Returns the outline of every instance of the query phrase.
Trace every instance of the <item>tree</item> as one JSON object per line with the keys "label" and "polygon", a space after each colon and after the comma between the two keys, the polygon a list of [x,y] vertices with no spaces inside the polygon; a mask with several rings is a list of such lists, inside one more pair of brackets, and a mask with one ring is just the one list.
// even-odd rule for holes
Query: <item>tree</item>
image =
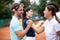
{"label": "tree", "polygon": [[46,2],[47,4],[46,0],[40,0],[40,4],[37,6],[38,14],[42,16],[43,16],[43,12],[45,8]]}
{"label": "tree", "polygon": [[19,2],[24,4],[24,8],[28,7],[30,4],[30,0],[21,0],[21,2]]}
{"label": "tree", "polygon": [[11,16],[12,18],[12,13],[10,9],[10,4],[14,1],[12,0],[0,0],[0,27],[4,27],[5,25],[9,25],[10,21]]}
{"label": "tree", "polygon": [[60,0],[51,0],[51,2],[56,2],[59,6],[60,8]]}
{"label": "tree", "polygon": [[12,18],[11,17],[11,13],[13,12],[11,12],[9,4],[10,4],[14,1],[12,0],[0,0],[0,19]]}

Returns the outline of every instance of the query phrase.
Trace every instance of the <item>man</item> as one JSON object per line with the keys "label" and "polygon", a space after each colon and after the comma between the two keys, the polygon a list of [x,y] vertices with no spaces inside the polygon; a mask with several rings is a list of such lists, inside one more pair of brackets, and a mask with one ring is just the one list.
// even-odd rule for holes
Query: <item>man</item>
{"label": "man", "polygon": [[20,21],[19,21],[23,12],[23,5],[22,4],[14,3],[12,5],[13,16],[11,20],[10,27],[10,32],[11,40],[23,40],[23,38],[30,28],[31,24],[29,22],[29,24],[24,31],[21,23]]}

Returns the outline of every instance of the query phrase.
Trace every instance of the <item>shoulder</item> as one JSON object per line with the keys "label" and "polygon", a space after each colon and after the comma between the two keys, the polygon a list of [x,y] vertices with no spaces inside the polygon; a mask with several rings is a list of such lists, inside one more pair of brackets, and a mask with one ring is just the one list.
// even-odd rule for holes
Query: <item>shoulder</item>
{"label": "shoulder", "polygon": [[29,18],[24,18],[24,22],[26,22],[28,19]]}
{"label": "shoulder", "polygon": [[10,26],[14,26],[19,25],[20,22],[19,21],[17,18],[12,18],[10,24]]}
{"label": "shoulder", "polygon": [[47,20],[43,23],[45,24],[49,21]]}
{"label": "shoulder", "polygon": [[59,24],[57,20],[55,19],[54,18],[53,23],[54,25]]}
{"label": "shoulder", "polygon": [[56,19],[54,19],[52,23],[53,26],[57,28],[58,27],[60,27],[60,25]]}
{"label": "shoulder", "polygon": [[46,20],[43,25],[44,26],[46,26],[48,21],[49,20]]}

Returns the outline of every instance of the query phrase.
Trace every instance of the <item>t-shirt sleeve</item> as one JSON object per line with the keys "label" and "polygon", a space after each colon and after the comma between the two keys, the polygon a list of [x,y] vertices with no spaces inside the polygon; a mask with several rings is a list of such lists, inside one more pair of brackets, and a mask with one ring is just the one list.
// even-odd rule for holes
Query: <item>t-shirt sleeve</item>
{"label": "t-shirt sleeve", "polygon": [[22,30],[22,25],[18,23],[14,23],[13,25],[12,23],[12,27],[14,31]]}
{"label": "t-shirt sleeve", "polygon": [[60,24],[56,23],[58,24],[55,24],[55,30],[56,32],[60,31]]}

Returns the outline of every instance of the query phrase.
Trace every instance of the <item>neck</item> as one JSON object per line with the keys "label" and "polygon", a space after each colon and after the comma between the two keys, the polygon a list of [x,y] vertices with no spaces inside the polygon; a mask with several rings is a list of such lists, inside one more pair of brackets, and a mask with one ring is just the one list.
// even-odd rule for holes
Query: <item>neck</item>
{"label": "neck", "polygon": [[29,18],[29,16],[25,16],[28,18]]}
{"label": "neck", "polygon": [[51,16],[49,17],[48,18],[49,21],[52,20],[53,16]]}

